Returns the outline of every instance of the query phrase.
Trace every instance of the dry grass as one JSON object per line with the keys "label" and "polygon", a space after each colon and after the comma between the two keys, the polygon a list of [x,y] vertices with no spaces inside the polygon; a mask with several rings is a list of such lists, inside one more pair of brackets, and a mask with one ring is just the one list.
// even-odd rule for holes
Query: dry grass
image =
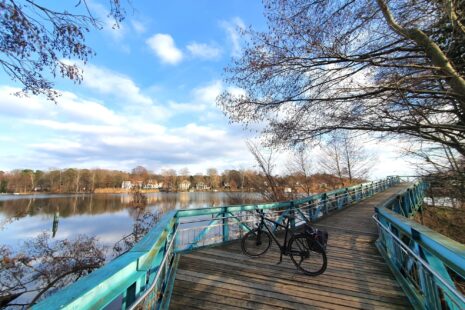
{"label": "dry grass", "polygon": [[[448,207],[424,206],[422,214],[419,213],[413,218],[418,222],[450,238],[460,243],[465,244],[465,209],[461,208],[460,209]],[[451,272],[451,275],[458,289],[465,295],[465,280],[457,274]]]}
{"label": "dry grass", "polygon": [[419,213],[413,218],[418,222],[460,243],[465,244],[465,209],[461,208],[460,209],[456,208],[431,206],[424,206],[422,214]]}

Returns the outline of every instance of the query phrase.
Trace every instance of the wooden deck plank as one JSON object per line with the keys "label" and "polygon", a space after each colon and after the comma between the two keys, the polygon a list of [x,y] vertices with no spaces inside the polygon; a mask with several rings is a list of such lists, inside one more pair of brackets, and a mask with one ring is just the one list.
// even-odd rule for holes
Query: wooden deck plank
{"label": "wooden deck plank", "polygon": [[406,186],[401,184],[321,220],[315,225],[329,232],[328,255],[328,267],[325,273],[316,277],[310,277],[298,272],[289,257],[284,256],[281,264],[277,265],[279,258],[279,250],[274,244],[269,252],[259,258],[249,258],[241,253],[239,241],[215,247],[198,250],[181,256],[170,306],[171,309],[309,309],[411,309],[410,304],[375,247],[374,243],[377,237],[377,229],[371,217],[375,206],[390,198]]}
{"label": "wooden deck plank", "polygon": [[[368,294],[372,292],[376,295],[385,296],[391,296],[402,297],[403,293],[399,293],[397,286],[390,286],[385,284],[379,285],[364,282],[363,285],[357,280],[351,280],[346,278],[339,281],[334,281],[330,282],[329,276],[322,279],[320,277],[308,279],[310,277],[297,273],[290,273],[289,271],[273,270],[273,275],[278,278],[279,278],[282,283],[293,282],[292,284],[298,283],[304,285],[309,285],[316,288],[325,287],[339,289],[346,289],[350,291],[366,293]],[[237,265],[233,266],[227,263],[217,263],[208,265],[204,263],[201,257],[189,257],[189,266],[181,265],[184,268],[197,268],[201,267],[207,270],[229,272],[239,273],[239,274],[254,278],[269,279],[269,269],[265,268],[258,268],[238,266]]]}
{"label": "wooden deck plank", "polygon": [[[285,287],[285,288],[297,291],[301,290],[313,294],[320,293],[321,290],[328,296],[355,301],[363,301],[366,303],[378,304],[378,301],[394,303],[404,305],[406,304],[405,300],[402,295],[386,294],[387,292],[379,290],[375,293],[369,290],[369,287],[360,285],[356,286],[345,284],[336,285],[332,283],[314,283],[302,281],[298,281],[294,278],[290,278],[288,274],[275,274],[275,287]],[[251,274],[246,270],[235,269],[230,271],[213,266],[209,266],[209,268],[203,266],[209,274],[218,275],[224,277],[229,277],[233,279],[242,280],[246,277],[251,283],[260,284],[265,284],[269,279],[269,275],[257,272]],[[199,265],[194,264],[190,266],[191,269],[199,267]]]}

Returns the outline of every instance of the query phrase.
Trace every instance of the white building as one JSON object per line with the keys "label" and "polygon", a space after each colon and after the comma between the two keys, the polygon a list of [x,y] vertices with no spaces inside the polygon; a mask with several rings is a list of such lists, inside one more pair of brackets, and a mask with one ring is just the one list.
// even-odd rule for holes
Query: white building
{"label": "white building", "polygon": [[157,182],[159,181],[149,179],[147,183],[144,187],[146,189],[159,189],[163,188],[163,182]]}
{"label": "white building", "polygon": [[202,191],[203,190],[208,190],[211,188],[209,187],[203,182],[198,182],[196,185],[196,190]]}
{"label": "white building", "polygon": [[121,188],[124,189],[131,189],[132,187],[133,186],[131,181],[123,181],[122,184]]}
{"label": "white building", "polygon": [[179,183],[178,188],[180,190],[184,191],[189,190],[189,189],[191,185],[190,181],[184,180],[183,181]]}

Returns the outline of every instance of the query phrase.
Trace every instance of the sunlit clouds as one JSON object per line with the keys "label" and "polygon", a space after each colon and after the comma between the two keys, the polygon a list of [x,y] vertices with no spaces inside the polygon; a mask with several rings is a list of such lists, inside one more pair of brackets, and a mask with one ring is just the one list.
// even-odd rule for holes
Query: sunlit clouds
{"label": "sunlit clouds", "polygon": [[169,34],[156,34],[145,41],[159,59],[164,63],[174,65],[178,64],[183,58],[183,54],[181,50],[177,48],[173,39]]}

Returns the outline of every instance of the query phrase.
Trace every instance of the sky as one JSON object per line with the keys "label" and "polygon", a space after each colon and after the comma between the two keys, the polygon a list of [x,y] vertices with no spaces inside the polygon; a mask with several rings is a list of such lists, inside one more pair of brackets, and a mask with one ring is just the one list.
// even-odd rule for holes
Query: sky
{"label": "sky", "polygon": [[[139,165],[156,172],[170,168],[178,170],[187,166],[191,173],[203,173],[211,166],[219,170],[249,168],[254,167],[254,161],[245,144],[246,139],[257,139],[257,133],[244,130],[240,124],[231,124],[214,100],[223,90],[238,91],[232,86],[226,86],[223,80],[225,67],[241,54],[242,47],[239,29],[250,26],[257,30],[266,29],[261,1],[240,0],[218,1],[208,0],[134,1],[119,29],[112,29],[113,22],[107,19],[107,2],[91,0],[90,8],[104,23],[103,29],[91,31],[85,41],[97,52],[87,64],[77,63],[84,69],[84,79],[80,85],[61,79],[54,80],[56,89],[61,93],[56,104],[41,97],[21,98],[13,95],[21,86],[8,78],[4,72],[0,70],[0,170],[6,171],[18,168],[42,169],[74,167],[128,170]],[[378,160],[370,175],[373,179],[395,174],[412,174],[410,165],[398,156],[399,144],[395,141],[376,142],[370,139],[365,146]],[[283,172],[287,154],[278,155],[276,172]]]}

